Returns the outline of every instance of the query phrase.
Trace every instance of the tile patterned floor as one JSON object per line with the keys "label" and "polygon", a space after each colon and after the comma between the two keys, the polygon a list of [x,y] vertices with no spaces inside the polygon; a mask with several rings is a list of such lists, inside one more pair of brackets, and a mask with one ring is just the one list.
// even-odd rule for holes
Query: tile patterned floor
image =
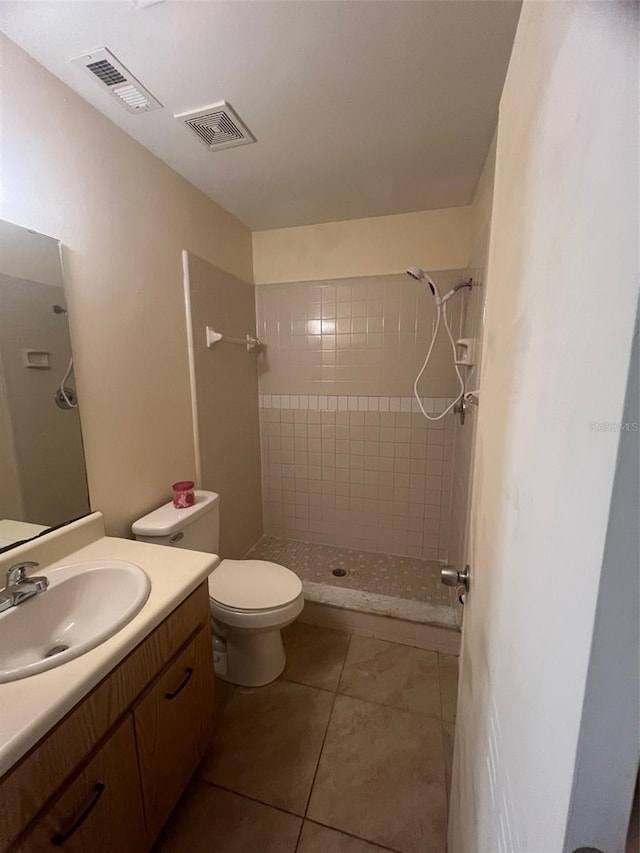
{"label": "tile patterned floor", "polygon": [[257,853],[445,853],[447,791],[453,744],[457,658],[297,622],[284,631],[288,660],[284,676],[264,688],[246,689],[219,683],[217,736],[196,777],[179,803],[156,848],[164,853]]}
{"label": "tile patterned floor", "polygon": [[[430,560],[343,548],[272,536],[264,536],[249,553],[246,558],[268,560],[287,566],[304,580],[395,597],[435,604],[449,605],[451,600],[450,590],[440,583],[440,564]],[[337,577],[332,574],[335,569],[346,571],[345,577]]]}

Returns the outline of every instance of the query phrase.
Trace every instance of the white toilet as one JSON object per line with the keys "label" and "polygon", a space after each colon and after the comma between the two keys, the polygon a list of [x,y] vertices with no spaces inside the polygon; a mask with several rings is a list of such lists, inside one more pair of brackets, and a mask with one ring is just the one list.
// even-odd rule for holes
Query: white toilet
{"label": "white toilet", "polygon": [[[280,631],[296,619],[303,609],[304,603],[301,581],[292,571],[280,565],[265,561],[224,559],[210,575],[208,581],[217,675],[225,680],[243,686],[261,686],[275,680],[285,668],[286,659]],[[217,554],[219,543],[219,494],[196,489],[194,506],[178,510],[169,502],[135,522],[131,528],[137,540]]]}

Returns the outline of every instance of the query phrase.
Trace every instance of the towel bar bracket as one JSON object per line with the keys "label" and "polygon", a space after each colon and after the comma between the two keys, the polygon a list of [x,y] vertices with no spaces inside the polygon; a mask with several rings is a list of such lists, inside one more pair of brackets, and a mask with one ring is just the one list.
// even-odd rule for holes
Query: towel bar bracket
{"label": "towel bar bracket", "polygon": [[256,338],[248,334],[243,338],[238,338],[225,335],[214,330],[211,326],[206,326],[206,344],[208,348],[212,348],[218,343],[222,342],[246,346],[247,351],[249,352],[262,346],[261,342]]}

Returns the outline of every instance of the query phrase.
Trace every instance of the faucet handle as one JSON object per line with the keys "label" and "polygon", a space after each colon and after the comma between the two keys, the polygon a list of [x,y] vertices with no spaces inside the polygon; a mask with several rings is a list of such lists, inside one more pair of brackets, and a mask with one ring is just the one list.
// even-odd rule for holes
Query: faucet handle
{"label": "faucet handle", "polygon": [[6,578],[6,585],[7,587],[21,583],[26,579],[28,570],[39,567],[39,563],[34,561],[23,561],[9,568]]}

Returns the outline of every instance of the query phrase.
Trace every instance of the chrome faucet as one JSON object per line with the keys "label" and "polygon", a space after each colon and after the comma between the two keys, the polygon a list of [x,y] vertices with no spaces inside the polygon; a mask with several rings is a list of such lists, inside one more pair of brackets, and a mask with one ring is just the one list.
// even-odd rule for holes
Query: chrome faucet
{"label": "chrome faucet", "polygon": [[0,591],[0,613],[20,604],[26,600],[47,590],[50,581],[44,576],[39,576],[28,577],[27,570],[39,567],[39,563],[31,561],[24,561],[13,566],[7,571],[5,589]]}

